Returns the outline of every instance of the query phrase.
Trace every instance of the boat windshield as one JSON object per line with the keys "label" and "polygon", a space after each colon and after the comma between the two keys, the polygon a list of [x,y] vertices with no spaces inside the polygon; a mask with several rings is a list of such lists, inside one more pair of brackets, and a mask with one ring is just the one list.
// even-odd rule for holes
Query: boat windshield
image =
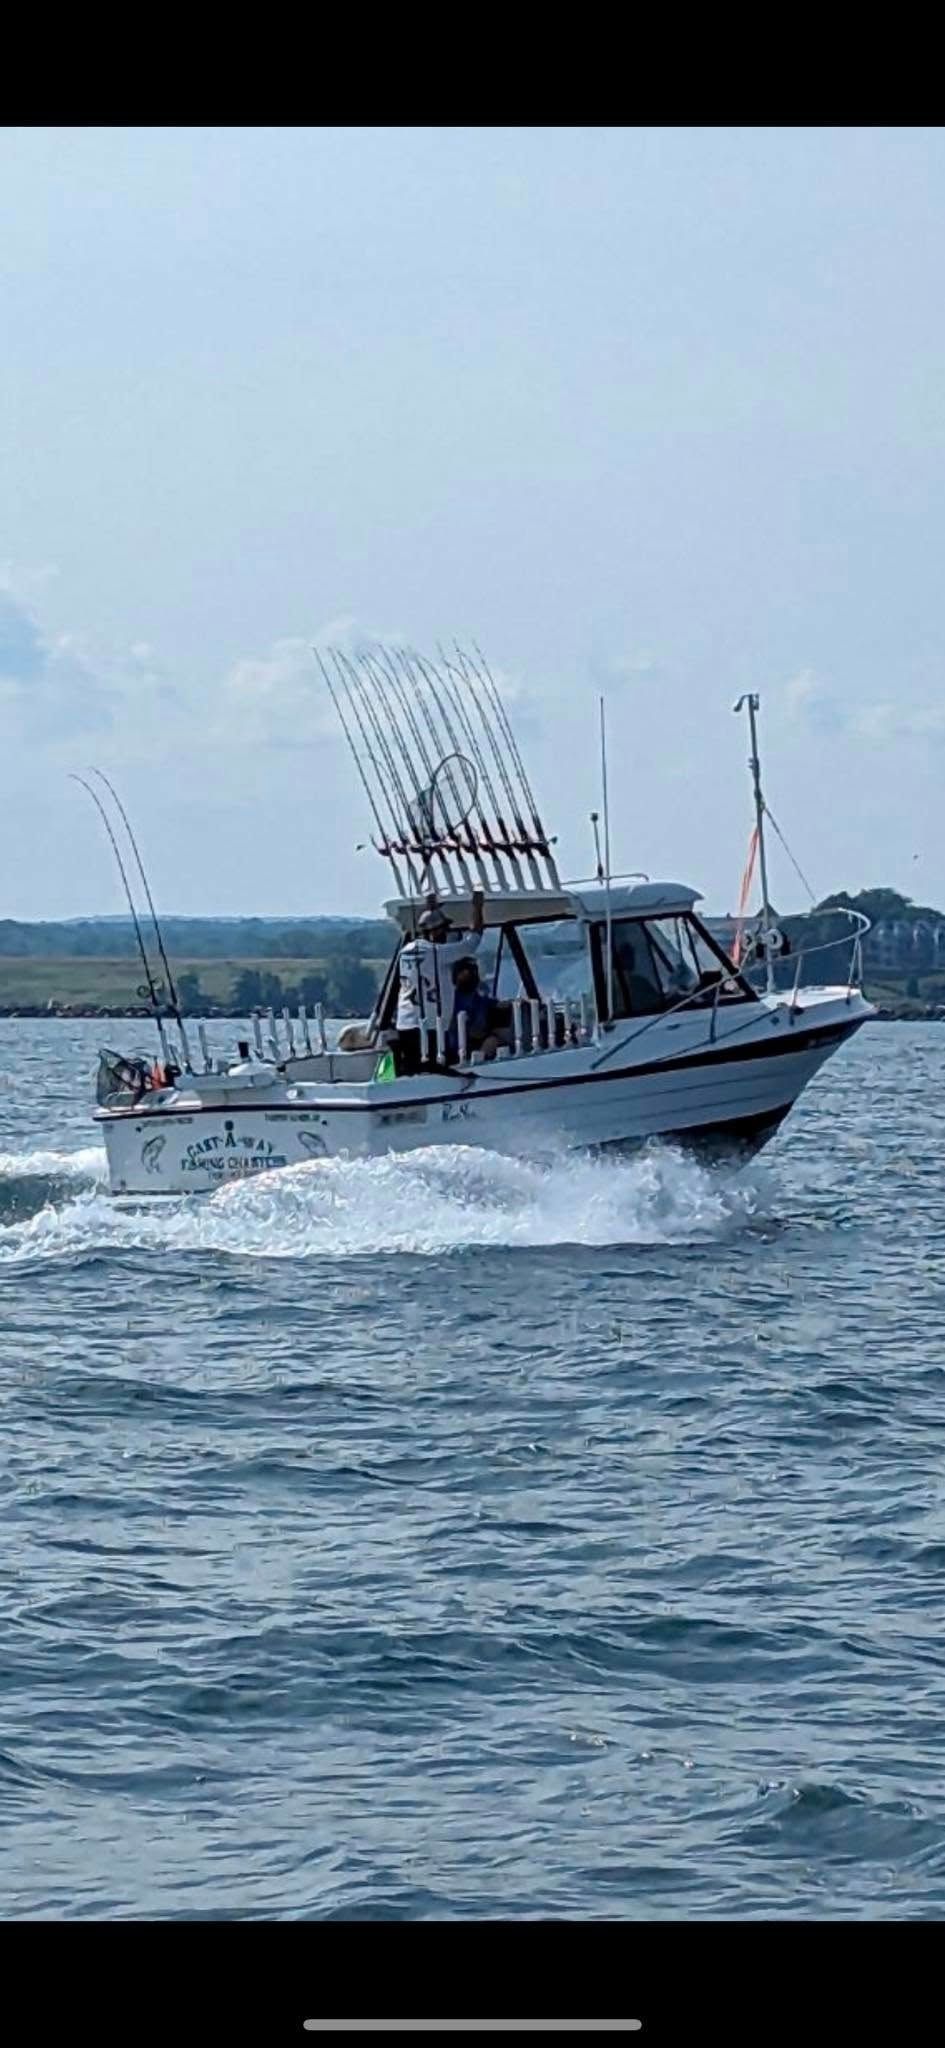
{"label": "boat windshield", "polygon": [[538,994],[544,999],[562,1002],[593,998],[593,978],[587,943],[586,929],[573,918],[542,922],[506,929],[497,962],[497,978],[494,992],[500,1000],[509,1001]]}
{"label": "boat windshield", "polygon": [[[615,1018],[655,1014],[673,1008],[707,1007],[717,1003],[756,1001],[756,995],[734,971],[691,915],[679,915],[647,918],[614,918],[612,928],[613,972],[613,1014]],[[594,926],[592,947],[600,1008],[606,1014],[607,927],[602,921]]]}

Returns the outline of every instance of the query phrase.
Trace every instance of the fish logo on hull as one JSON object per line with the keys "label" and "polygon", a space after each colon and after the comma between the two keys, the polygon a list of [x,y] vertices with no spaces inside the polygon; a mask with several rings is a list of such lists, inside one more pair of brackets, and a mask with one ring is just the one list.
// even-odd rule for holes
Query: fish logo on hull
{"label": "fish logo on hull", "polygon": [[142,1147],[141,1159],[146,1171],[150,1174],[155,1174],[161,1171],[161,1156],[166,1144],[166,1136],[162,1133],[157,1133],[150,1137]]}

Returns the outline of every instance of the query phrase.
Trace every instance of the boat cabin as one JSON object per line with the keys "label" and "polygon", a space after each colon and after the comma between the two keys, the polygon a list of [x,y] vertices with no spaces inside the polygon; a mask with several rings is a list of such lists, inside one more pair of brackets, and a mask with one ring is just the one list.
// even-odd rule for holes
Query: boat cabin
{"label": "boat cabin", "polygon": [[[682,885],[647,882],[635,885],[487,895],[483,902],[484,933],[476,956],[481,986],[498,1004],[577,1004],[601,1026],[676,1009],[758,1002],[758,996],[696,914],[699,893]],[[393,1029],[396,1013],[401,945],[413,935],[419,905],[403,897],[385,905],[401,932],[372,1019],[376,1032]],[[458,935],[471,929],[472,898],[441,895],[437,900]]]}

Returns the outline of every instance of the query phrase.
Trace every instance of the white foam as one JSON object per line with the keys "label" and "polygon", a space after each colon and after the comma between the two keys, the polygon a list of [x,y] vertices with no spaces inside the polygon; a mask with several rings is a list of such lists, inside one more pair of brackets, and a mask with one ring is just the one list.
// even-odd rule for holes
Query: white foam
{"label": "white foam", "polygon": [[631,1160],[601,1162],[574,1154],[544,1165],[465,1147],[435,1147],[369,1160],[314,1161],[225,1187],[206,1197],[166,1198],[137,1206],[122,1205],[92,1189],[0,1231],[0,1260],[40,1260],[111,1248],[214,1252],[257,1258],[349,1257],[389,1253],[440,1254],[471,1248],[680,1244],[724,1235],[758,1216],[764,1209],[757,1177],[713,1172],[668,1148],[657,1146]]}

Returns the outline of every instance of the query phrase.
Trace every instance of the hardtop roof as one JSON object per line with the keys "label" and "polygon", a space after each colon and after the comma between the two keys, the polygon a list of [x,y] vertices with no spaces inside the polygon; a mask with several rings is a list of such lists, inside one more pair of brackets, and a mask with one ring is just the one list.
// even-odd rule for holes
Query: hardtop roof
{"label": "hardtop roof", "polygon": [[[609,892],[601,885],[556,891],[531,890],[486,893],[483,899],[484,924],[489,927],[567,919],[594,921],[607,915],[608,892],[612,918],[666,914],[684,914],[702,900],[699,892],[679,882],[646,882],[612,887]],[[436,899],[449,921],[460,930],[468,929],[472,919],[471,896],[440,894]],[[414,898],[399,898],[386,902],[385,913],[405,931],[410,931],[423,906]]]}

